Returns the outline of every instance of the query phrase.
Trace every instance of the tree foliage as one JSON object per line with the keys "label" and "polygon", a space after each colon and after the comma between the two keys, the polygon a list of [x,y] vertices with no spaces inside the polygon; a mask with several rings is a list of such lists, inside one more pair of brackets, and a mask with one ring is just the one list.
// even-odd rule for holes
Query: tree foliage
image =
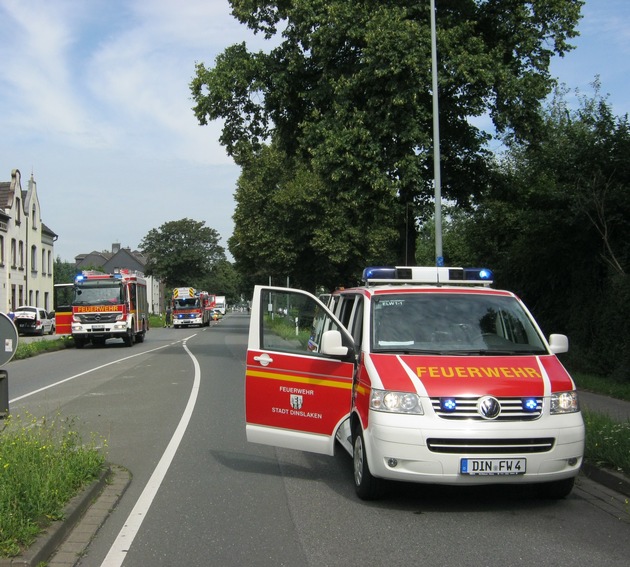
{"label": "tree foliage", "polygon": [[487,190],[473,214],[460,220],[457,226],[460,239],[466,242],[465,258],[458,261],[488,264],[495,270],[499,286],[515,290],[525,300],[545,329],[568,334],[572,340],[571,360],[585,370],[630,379],[630,277],[630,239],[630,126],[627,116],[615,117],[596,80],[592,98],[582,96],[578,110],[571,110],[566,102],[565,92],[559,91],[541,117],[544,133],[533,144],[513,144],[500,166],[500,181]]}
{"label": "tree foliage", "polygon": [[76,263],[72,262],[63,262],[58,255],[54,262],[53,270],[54,278],[54,284],[72,283],[77,273]]}
{"label": "tree foliage", "polygon": [[226,296],[226,301],[230,306],[239,303],[244,292],[242,285],[242,279],[240,275],[236,270],[233,264],[226,259],[216,261],[209,274],[201,280],[199,287],[215,295],[222,295]]}
{"label": "tree foliage", "polygon": [[168,221],[156,229],[151,229],[140,243],[140,248],[147,257],[145,273],[163,280],[167,287],[189,286],[198,287],[211,273],[214,266],[220,261],[225,260],[225,251],[219,244],[220,237],[216,230],[206,226],[204,221],[198,221],[185,218],[178,221]]}
{"label": "tree foliage", "polygon": [[[407,222],[410,205],[413,218],[427,218],[432,206],[432,119],[430,21],[429,2],[354,0],[309,0],[299,1],[232,0],[233,13],[242,23],[270,38],[282,38],[279,44],[268,52],[249,52],[244,44],[230,46],[217,58],[213,69],[199,63],[191,86],[195,113],[201,125],[219,118],[224,122],[220,141],[245,171],[237,196],[236,230],[230,249],[241,264],[252,259],[241,255],[247,244],[238,240],[251,230],[242,224],[257,212],[249,209],[245,193],[255,189],[260,197],[266,195],[267,222],[255,228],[266,242],[273,242],[278,257],[267,267],[261,258],[250,267],[256,271],[291,272],[309,257],[326,256],[341,274],[347,266],[373,261],[374,246],[365,245],[366,236],[377,234],[378,250],[388,254],[390,262],[403,261],[409,241],[413,257],[414,223]],[[582,4],[579,0],[443,0],[438,2],[437,29],[443,195],[463,207],[470,206],[476,193],[487,184],[486,134],[472,124],[471,119],[489,113],[498,131],[517,141],[531,139],[541,127],[540,102],[554,87],[548,70],[551,56],[569,51]],[[282,170],[291,173],[269,187],[255,187],[254,170],[269,158],[262,153],[269,141]],[[306,194],[318,204],[290,212],[291,221],[301,227],[302,239],[295,241],[297,226],[287,227],[282,205]]]}

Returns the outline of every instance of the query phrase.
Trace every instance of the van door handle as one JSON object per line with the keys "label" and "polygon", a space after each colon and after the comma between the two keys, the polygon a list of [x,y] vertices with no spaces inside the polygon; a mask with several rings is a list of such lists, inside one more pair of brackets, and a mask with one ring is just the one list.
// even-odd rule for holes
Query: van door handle
{"label": "van door handle", "polygon": [[259,356],[254,356],[254,361],[260,362],[261,366],[266,366],[273,362],[273,359],[266,353],[264,353]]}

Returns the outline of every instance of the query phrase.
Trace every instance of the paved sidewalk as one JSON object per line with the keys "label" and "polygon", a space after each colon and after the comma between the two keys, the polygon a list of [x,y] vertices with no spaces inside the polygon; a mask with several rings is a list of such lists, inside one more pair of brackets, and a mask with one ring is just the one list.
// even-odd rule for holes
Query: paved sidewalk
{"label": "paved sidewalk", "polygon": [[92,540],[111,512],[115,507],[129,485],[131,478],[130,472],[121,467],[112,466],[110,476],[101,493],[91,505],[71,533],[61,544],[47,563],[47,567],[74,567],[85,552]]}

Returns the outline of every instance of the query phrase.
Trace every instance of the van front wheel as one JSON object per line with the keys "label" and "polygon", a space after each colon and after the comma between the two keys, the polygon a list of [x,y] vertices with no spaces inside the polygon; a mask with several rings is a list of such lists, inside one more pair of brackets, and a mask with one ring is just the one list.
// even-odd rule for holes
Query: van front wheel
{"label": "van front wheel", "polygon": [[370,472],[366,454],[364,436],[359,426],[354,430],[353,443],[353,469],[356,494],[363,500],[372,500],[376,499],[380,496],[382,488],[382,481],[374,477]]}

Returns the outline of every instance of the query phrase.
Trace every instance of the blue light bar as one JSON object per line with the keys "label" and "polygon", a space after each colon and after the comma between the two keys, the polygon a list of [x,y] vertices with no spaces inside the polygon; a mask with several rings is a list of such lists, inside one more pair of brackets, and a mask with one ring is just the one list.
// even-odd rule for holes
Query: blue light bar
{"label": "blue light bar", "polygon": [[455,411],[457,406],[456,400],[453,398],[440,398],[440,406],[443,411],[448,412],[450,413]]}
{"label": "blue light bar", "polygon": [[405,283],[412,284],[472,285],[478,285],[489,286],[492,282],[493,275],[491,270],[483,268],[439,267],[397,266],[378,266],[364,268],[363,279],[367,284],[401,284]]}
{"label": "blue light bar", "polygon": [[75,277],[75,282],[79,282],[84,280],[84,275],[82,274],[77,274]]}

